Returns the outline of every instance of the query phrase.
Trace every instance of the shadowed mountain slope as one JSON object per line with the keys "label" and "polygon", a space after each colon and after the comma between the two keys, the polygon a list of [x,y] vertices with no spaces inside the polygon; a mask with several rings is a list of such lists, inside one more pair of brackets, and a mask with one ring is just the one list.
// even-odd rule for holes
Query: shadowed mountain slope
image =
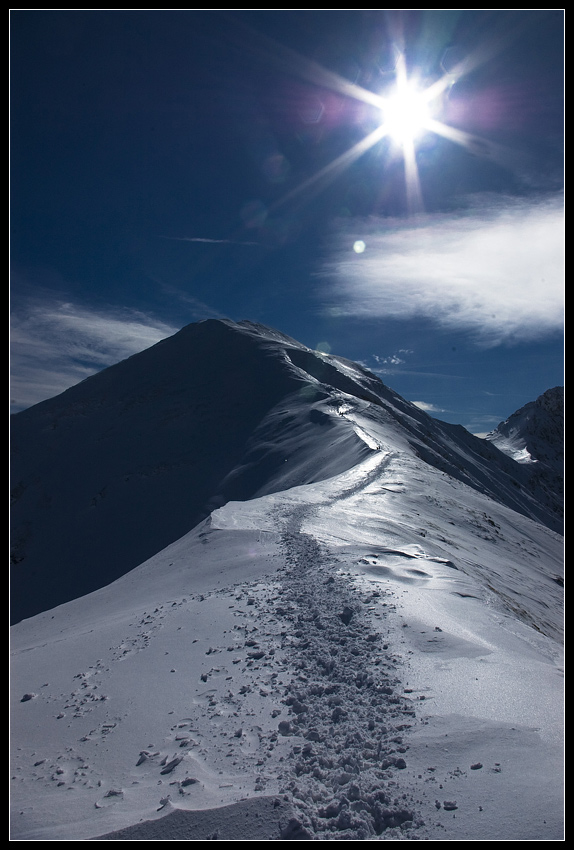
{"label": "shadowed mountain slope", "polygon": [[[110,583],[185,534],[218,507],[231,500],[244,500],[333,477],[355,466],[368,455],[383,448],[410,454],[520,513],[560,531],[559,500],[547,486],[541,496],[531,468],[512,459],[488,442],[474,437],[463,428],[439,422],[396,394],[357,363],[315,352],[275,330],[248,322],[210,320],[187,326],[172,337],[93,376],[56,397],[15,415],[12,423],[13,527],[12,616],[16,622]],[[355,423],[355,413],[384,425],[385,445],[374,445]]]}

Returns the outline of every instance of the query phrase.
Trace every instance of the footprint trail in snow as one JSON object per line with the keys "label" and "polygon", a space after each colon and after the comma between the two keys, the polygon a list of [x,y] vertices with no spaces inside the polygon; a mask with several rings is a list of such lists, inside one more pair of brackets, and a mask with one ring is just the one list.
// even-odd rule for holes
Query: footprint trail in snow
{"label": "footprint trail in snow", "polygon": [[375,630],[369,616],[369,604],[379,600],[384,591],[358,592],[338,570],[336,561],[311,535],[298,530],[308,509],[303,506],[276,520],[282,529],[281,548],[285,563],[281,582],[279,610],[286,625],[284,636],[291,658],[292,679],[285,688],[283,700],[290,714],[279,722],[279,733],[293,740],[282,781],[309,834],[324,839],[366,839],[402,825],[402,830],[421,825],[410,797],[400,792],[399,772],[406,767],[404,733],[414,722],[413,708],[402,696],[395,660],[379,629]]}

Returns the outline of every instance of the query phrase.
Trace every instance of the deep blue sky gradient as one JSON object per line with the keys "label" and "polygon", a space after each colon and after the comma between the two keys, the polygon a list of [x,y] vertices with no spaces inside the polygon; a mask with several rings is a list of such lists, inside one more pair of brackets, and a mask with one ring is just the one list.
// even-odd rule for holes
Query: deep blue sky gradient
{"label": "deep blue sky gradient", "polygon": [[[274,326],[313,348],[320,346],[376,369],[387,384],[410,400],[423,402],[440,417],[483,433],[549,387],[562,383],[563,347],[561,327],[555,322],[537,333],[530,327],[505,339],[486,341],[466,323],[444,325],[440,317],[410,309],[403,315],[357,314],[335,294],[333,271],[345,245],[336,243],[364,221],[377,228],[409,226],[402,159],[385,138],[331,180],[319,180],[298,192],[298,188],[374,129],[380,121],[376,108],[309,81],[296,54],[372,92],[381,92],[393,82],[393,49],[401,42],[409,69],[418,69],[428,83],[441,78],[445,55],[466,55],[483,46],[489,57],[451,87],[444,99],[444,120],[487,141],[469,149],[434,135],[424,139],[416,152],[427,226],[440,217],[467,217],[479,199],[510,198],[523,205],[558,196],[563,183],[563,11],[227,11],[13,11],[11,15],[11,239],[14,397],[16,409],[40,399],[43,372],[66,370],[66,356],[88,372],[112,362],[103,320],[136,316],[161,333],[207,317],[246,318]],[[79,337],[97,315],[101,330],[89,337],[90,356],[67,351],[62,326],[48,320],[65,312]],[[492,155],[490,144],[512,152],[508,162]],[[43,333],[36,365],[33,350]]]}

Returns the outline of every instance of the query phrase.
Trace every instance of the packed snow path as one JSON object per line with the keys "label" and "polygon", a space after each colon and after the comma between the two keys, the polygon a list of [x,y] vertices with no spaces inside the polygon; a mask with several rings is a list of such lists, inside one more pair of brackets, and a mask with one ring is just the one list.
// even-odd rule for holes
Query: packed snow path
{"label": "packed snow path", "polygon": [[[411,726],[414,712],[402,695],[395,660],[379,629],[374,631],[364,606],[373,600],[370,594],[361,598],[346,578],[337,574],[337,562],[313,537],[298,530],[308,508],[301,507],[278,519],[285,565],[281,573],[278,612],[286,622],[285,641],[290,648],[293,677],[285,689],[283,701],[289,710],[289,718],[279,721],[279,734],[304,741],[293,745],[284,779],[309,833],[321,838],[364,839],[402,825],[413,826],[417,819],[410,799],[400,797],[394,773],[405,768],[403,732]],[[372,596],[380,599],[382,591],[374,590]]]}

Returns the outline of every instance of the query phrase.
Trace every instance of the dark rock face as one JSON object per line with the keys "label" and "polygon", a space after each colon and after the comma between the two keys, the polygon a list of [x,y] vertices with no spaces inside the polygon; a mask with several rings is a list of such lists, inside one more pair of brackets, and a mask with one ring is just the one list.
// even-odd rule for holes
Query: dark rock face
{"label": "dark rock face", "polygon": [[556,387],[546,391],[534,401],[525,405],[500,424],[486,439],[515,458],[529,469],[528,487],[539,499],[561,522],[563,517],[564,481],[564,387]]}

